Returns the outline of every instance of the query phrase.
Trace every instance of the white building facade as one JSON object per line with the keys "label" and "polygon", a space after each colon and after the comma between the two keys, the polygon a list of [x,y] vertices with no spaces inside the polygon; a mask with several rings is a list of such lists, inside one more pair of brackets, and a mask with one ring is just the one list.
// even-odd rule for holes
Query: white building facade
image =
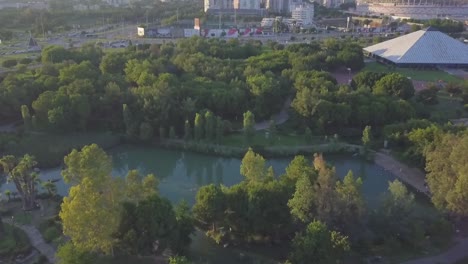
{"label": "white building facade", "polygon": [[295,8],[291,11],[292,15],[292,19],[296,20],[297,21],[301,21],[303,25],[308,25],[313,24],[314,14],[314,5],[312,4],[303,4],[301,5],[295,6]]}
{"label": "white building facade", "polygon": [[260,10],[261,2],[261,0],[204,0],[204,11],[206,12],[211,9],[212,10],[227,9],[225,10],[239,9]]}

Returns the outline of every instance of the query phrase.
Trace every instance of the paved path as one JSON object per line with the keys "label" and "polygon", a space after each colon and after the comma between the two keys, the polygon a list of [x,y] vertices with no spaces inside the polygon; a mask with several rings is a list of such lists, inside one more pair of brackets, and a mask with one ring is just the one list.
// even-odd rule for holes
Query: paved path
{"label": "paved path", "polygon": [[[32,246],[35,248],[43,255],[48,259],[49,263],[55,263],[55,255],[56,251],[55,250],[52,246],[45,242],[43,238],[41,233],[34,226],[28,225],[21,225],[17,223],[14,223],[13,225],[23,230],[27,235],[28,236]],[[11,224],[13,224],[12,223],[11,219],[4,219],[4,222]]]}
{"label": "paved path", "polygon": [[429,195],[429,191],[426,187],[425,182],[425,173],[417,168],[411,168],[397,160],[390,155],[382,151],[380,151],[375,153],[374,162],[397,177],[402,181],[411,186],[420,192]]}
{"label": "paved path", "polygon": [[0,125],[0,132],[11,133],[17,132],[16,131],[16,127],[15,125],[19,122],[13,122],[13,123],[2,125]]}
{"label": "paved path", "polygon": [[[291,98],[287,98],[281,110],[278,114],[273,115],[271,119],[275,120],[275,124],[278,125],[285,123],[289,118],[288,110],[291,104],[292,100]],[[270,122],[270,120],[266,120],[255,124],[254,128],[258,131],[259,130],[263,130],[269,128]]]}
{"label": "paved path", "polygon": [[418,259],[402,263],[403,264],[452,264],[468,256],[468,238],[464,238],[458,240],[457,244],[443,253],[435,256],[423,258]]}

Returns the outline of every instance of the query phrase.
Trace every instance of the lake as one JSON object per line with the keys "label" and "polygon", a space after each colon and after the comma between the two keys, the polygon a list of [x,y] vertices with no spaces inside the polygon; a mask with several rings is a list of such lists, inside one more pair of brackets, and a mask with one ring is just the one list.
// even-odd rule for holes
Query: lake
{"label": "lake", "polygon": [[[182,151],[130,145],[122,145],[107,151],[113,157],[114,176],[125,176],[129,170],[136,169],[143,175],[154,173],[160,180],[159,191],[161,195],[167,198],[173,203],[177,203],[183,199],[193,206],[196,193],[199,187],[211,183],[222,184],[229,186],[239,183],[243,178],[240,174],[240,168],[241,160],[236,158],[227,158]],[[381,167],[350,155],[324,155],[325,161],[335,166],[338,177],[343,178],[351,169],[356,177],[360,176],[363,180],[363,193],[369,205],[372,206],[376,204],[381,194],[387,189],[389,181],[393,181],[395,177]],[[252,262],[248,260],[238,257],[244,255],[256,263],[268,263],[268,258],[264,259],[260,256],[237,249],[218,247],[200,232],[195,235],[191,248],[191,255],[198,259],[202,259],[210,263],[236,264]],[[282,175],[292,158],[277,158],[268,160],[268,164],[273,167],[277,175]],[[41,180],[56,179],[61,179],[60,168],[41,171],[40,176]],[[70,187],[63,182],[59,180],[56,184],[59,195],[66,196]],[[1,186],[0,190],[16,190],[13,184],[9,183]],[[310,161],[314,157],[310,156]]]}

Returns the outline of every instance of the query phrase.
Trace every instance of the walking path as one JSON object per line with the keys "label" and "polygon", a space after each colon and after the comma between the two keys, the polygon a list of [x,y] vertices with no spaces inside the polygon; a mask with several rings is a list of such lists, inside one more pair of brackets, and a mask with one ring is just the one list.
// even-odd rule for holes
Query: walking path
{"label": "walking path", "polygon": [[429,196],[429,191],[426,187],[425,180],[425,173],[417,168],[412,168],[402,163],[383,151],[375,152],[374,162],[378,165],[382,167],[386,170],[390,172],[404,182],[414,188],[418,191],[423,193]]}
{"label": "walking path", "polygon": [[[291,98],[287,98],[281,110],[278,114],[273,115],[271,119],[273,119],[274,120],[276,125],[279,125],[284,123],[289,119],[288,108],[290,107],[292,100]],[[266,120],[258,123],[256,123],[254,127],[256,131],[261,130],[263,130],[269,128],[270,122],[270,120]]]}
{"label": "walking path", "polygon": [[445,252],[435,256],[423,258],[418,259],[402,263],[403,264],[452,264],[468,256],[468,238],[463,238],[458,240],[456,245],[446,251]]}
{"label": "walking path", "polygon": [[45,242],[43,238],[41,233],[38,231],[36,227],[29,225],[21,225],[17,223],[13,223],[10,219],[4,219],[5,224],[6,223],[11,224],[19,228],[24,231],[27,235],[30,241],[32,246],[35,248],[43,255],[48,259],[49,263],[55,263],[55,255],[56,251],[55,250],[52,246]]}
{"label": "walking path", "polygon": [[[403,181],[417,190],[429,196],[431,195],[425,184],[425,176],[424,172],[416,168],[411,168],[397,160],[384,151],[376,152],[374,159],[375,163],[389,171]],[[434,256],[421,258],[401,263],[404,264],[452,264],[464,258],[468,257],[468,237],[460,237],[455,240],[456,244],[441,254]]]}

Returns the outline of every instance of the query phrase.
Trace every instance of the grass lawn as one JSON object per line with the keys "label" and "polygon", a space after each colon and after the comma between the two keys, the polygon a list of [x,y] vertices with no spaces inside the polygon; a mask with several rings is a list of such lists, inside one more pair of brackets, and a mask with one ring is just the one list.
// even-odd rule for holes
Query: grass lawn
{"label": "grass lawn", "polygon": [[382,72],[389,73],[396,72],[401,74],[407,77],[409,77],[413,80],[422,81],[437,82],[440,80],[447,82],[451,82],[462,81],[459,77],[451,75],[445,72],[437,70],[420,70],[408,68],[400,68],[390,69],[385,65],[376,62],[366,63],[366,64],[363,70],[371,71],[376,72]]}
{"label": "grass lawn", "polygon": [[59,165],[63,161],[63,157],[69,153],[73,149],[82,147],[89,144],[95,143],[104,148],[109,148],[119,143],[119,136],[110,133],[98,132],[92,133],[80,133],[65,135],[60,135],[36,133],[29,134],[19,139],[19,141],[7,143],[5,149],[5,153],[16,155],[23,155],[27,153],[35,156],[38,162],[40,167],[50,167]]}
{"label": "grass lawn", "polygon": [[29,240],[27,236],[23,231],[8,224],[4,224],[5,230],[5,235],[1,237],[0,242],[0,263],[3,260],[7,260],[11,257],[13,257],[19,254],[23,254],[28,252],[31,248]]}
{"label": "grass lawn", "polygon": [[438,104],[427,107],[431,110],[431,117],[434,119],[439,120],[455,119],[462,118],[467,116],[467,112],[465,112],[461,103],[461,98],[457,97],[452,97],[447,93],[443,91],[440,91],[437,96],[438,100]]}

